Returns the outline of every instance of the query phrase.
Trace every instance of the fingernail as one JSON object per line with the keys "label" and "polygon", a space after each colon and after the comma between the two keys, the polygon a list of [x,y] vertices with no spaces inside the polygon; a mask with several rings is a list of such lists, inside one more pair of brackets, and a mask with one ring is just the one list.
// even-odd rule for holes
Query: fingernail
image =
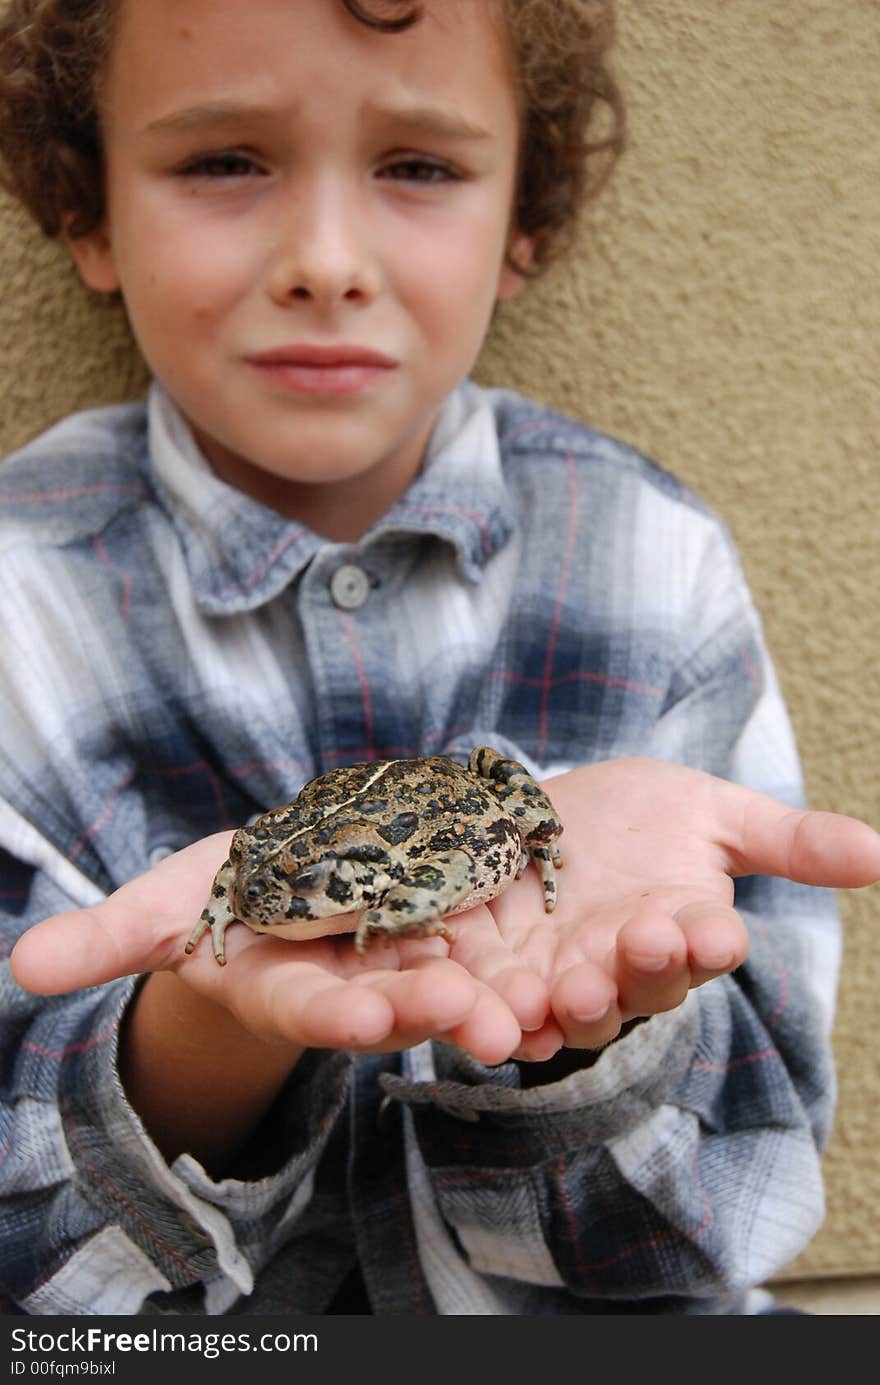
{"label": "fingernail", "polygon": [[650,972],[659,972],[667,967],[669,960],[668,955],[644,955],[630,954],[630,963],[640,970]]}
{"label": "fingernail", "polygon": [[608,1012],[610,1008],[610,1000],[599,1009],[589,1014],[579,1013],[572,1016],[576,1023],[594,1023],[603,1018]]}
{"label": "fingernail", "polygon": [[705,969],[716,971],[723,971],[728,969],[733,965],[734,957],[730,952],[723,955],[718,955],[714,957],[710,955],[702,957],[702,964]]}

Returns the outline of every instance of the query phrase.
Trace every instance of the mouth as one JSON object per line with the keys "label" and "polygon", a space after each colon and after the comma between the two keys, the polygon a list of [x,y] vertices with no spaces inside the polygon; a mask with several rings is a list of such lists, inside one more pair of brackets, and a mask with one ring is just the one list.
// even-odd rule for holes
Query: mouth
{"label": "mouth", "polygon": [[385,378],[398,366],[393,358],[369,348],[349,344],[325,345],[298,344],[269,350],[249,355],[246,359],[263,377],[279,387],[294,393],[320,395],[340,395],[357,393]]}

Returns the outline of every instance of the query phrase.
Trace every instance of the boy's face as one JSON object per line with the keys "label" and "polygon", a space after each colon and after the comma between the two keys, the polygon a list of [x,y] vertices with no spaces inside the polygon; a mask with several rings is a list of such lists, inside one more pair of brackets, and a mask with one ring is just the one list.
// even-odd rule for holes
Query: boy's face
{"label": "boy's face", "polygon": [[[107,166],[107,221],[99,232],[69,245],[88,284],[101,290],[121,289],[142,353],[188,419],[216,471],[234,485],[337,540],[357,538],[413,480],[441,402],[474,364],[497,299],[512,296],[521,282],[506,266],[519,139],[517,103],[502,34],[486,0],[428,0],[423,19],[401,35],[379,34],[352,19],[338,0],[123,0],[103,88],[102,117]],[[528,256],[528,243],[520,236],[516,253]]]}

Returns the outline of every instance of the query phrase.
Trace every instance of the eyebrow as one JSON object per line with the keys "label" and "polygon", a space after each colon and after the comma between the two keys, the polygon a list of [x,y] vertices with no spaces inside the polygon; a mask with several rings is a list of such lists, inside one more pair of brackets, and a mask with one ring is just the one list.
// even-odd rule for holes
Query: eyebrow
{"label": "eyebrow", "polygon": [[378,106],[368,105],[367,109],[370,113],[389,120],[398,122],[409,128],[461,140],[483,140],[491,138],[491,131],[469,121],[458,113],[447,108],[428,105],[401,105]]}
{"label": "eyebrow", "polygon": [[243,118],[266,119],[273,113],[271,107],[225,100],[197,104],[163,115],[145,126],[145,133],[172,133],[193,131]]}
{"label": "eyebrow", "polygon": [[[145,133],[168,134],[195,132],[238,120],[266,121],[277,114],[274,107],[260,104],[220,99],[184,108],[159,117],[145,126]],[[411,130],[463,141],[479,141],[491,138],[491,131],[469,121],[453,110],[429,105],[375,105],[371,103],[365,108],[368,114],[402,125]]]}

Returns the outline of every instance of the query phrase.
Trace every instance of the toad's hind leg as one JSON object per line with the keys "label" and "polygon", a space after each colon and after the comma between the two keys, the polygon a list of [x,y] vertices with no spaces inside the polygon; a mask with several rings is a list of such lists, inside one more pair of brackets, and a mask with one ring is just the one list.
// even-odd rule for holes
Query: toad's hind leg
{"label": "toad's hind leg", "polygon": [[468,769],[488,781],[493,791],[520,832],[525,856],[533,862],[541,877],[543,887],[545,912],[554,910],[557,894],[555,872],[562,864],[562,855],[557,841],[564,827],[549,798],[531,774],[517,761],[505,757],[490,747],[478,747],[470,755]]}
{"label": "toad's hind leg", "polygon": [[455,849],[438,853],[415,866],[402,877],[385,893],[379,906],[365,911],[356,930],[355,945],[359,953],[363,953],[369,938],[380,935],[385,938],[441,935],[450,943],[455,937],[443,922],[443,917],[461,906],[474,890],[476,875],[474,861],[468,853]]}
{"label": "toad's hind leg", "polygon": [[557,887],[555,871],[562,865],[561,853],[555,842],[548,846],[539,845],[528,847],[528,853],[541,878],[543,889],[545,912],[549,913],[554,910],[557,899]]}
{"label": "toad's hind leg", "polygon": [[[468,771],[488,781],[488,785],[518,826],[526,846],[542,844],[554,847],[555,839],[562,833],[562,824],[550,800],[538,783],[520,762],[505,757],[490,747],[479,747],[470,752]],[[557,846],[552,852],[555,865],[562,863]]]}

